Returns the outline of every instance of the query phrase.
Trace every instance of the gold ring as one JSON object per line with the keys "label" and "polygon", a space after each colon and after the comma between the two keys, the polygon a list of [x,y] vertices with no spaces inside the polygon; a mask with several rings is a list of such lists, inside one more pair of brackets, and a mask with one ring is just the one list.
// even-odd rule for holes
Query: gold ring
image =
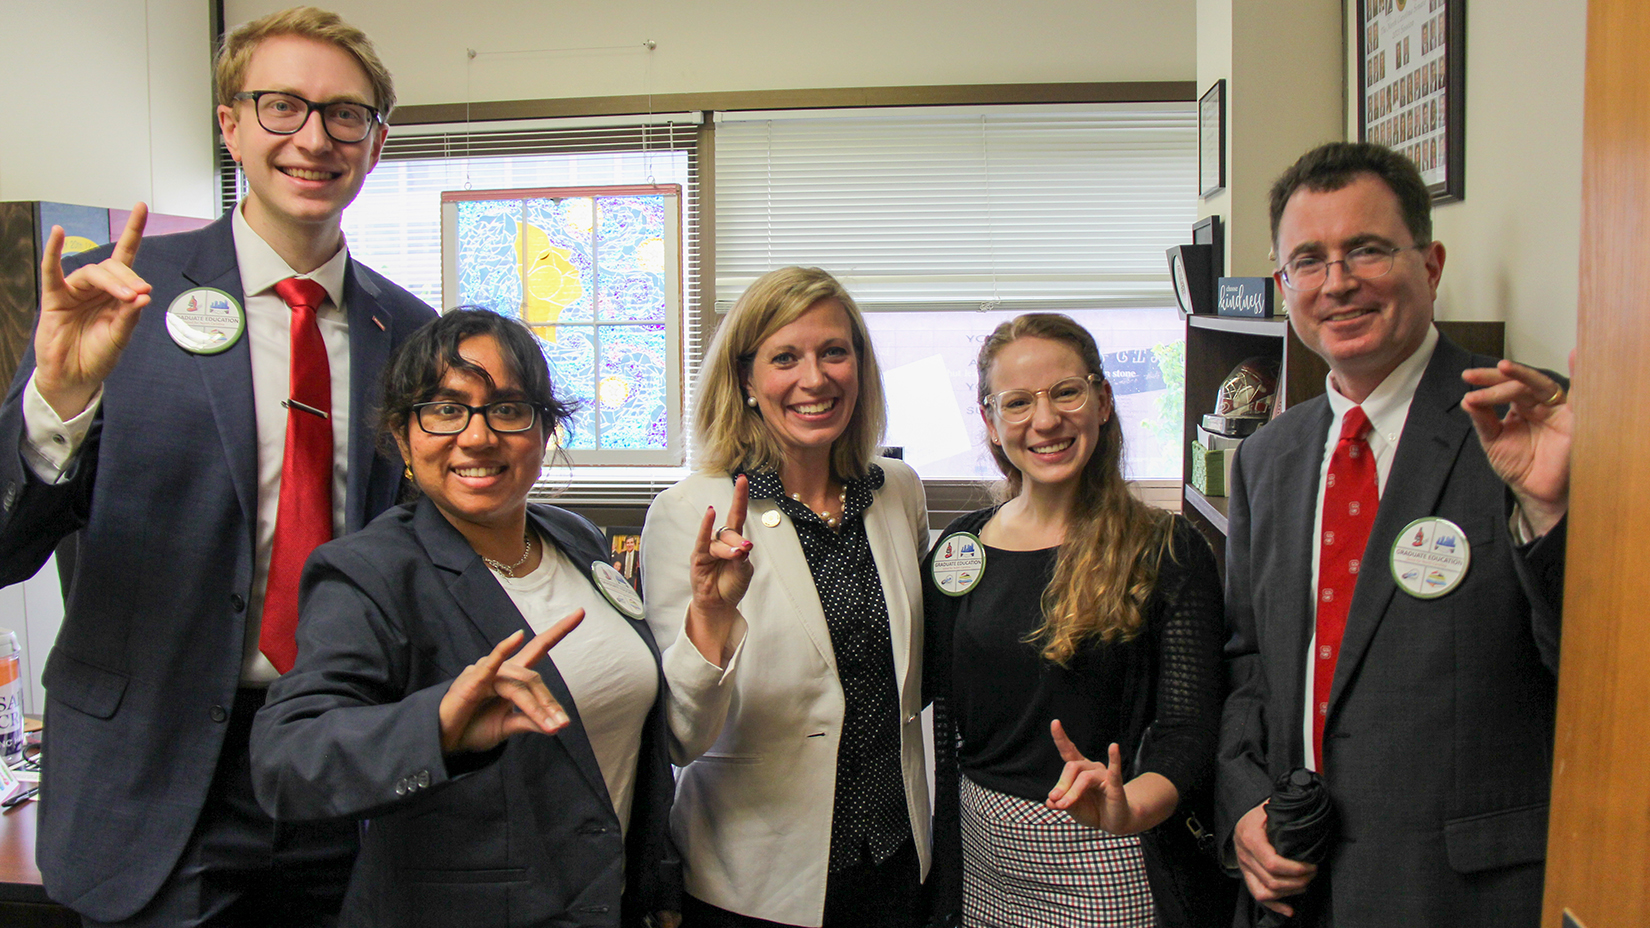
{"label": "gold ring", "polygon": [[1540,405],[1548,407],[1553,407],[1558,405],[1564,401],[1564,390],[1562,386],[1555,386],[1555,393]]}

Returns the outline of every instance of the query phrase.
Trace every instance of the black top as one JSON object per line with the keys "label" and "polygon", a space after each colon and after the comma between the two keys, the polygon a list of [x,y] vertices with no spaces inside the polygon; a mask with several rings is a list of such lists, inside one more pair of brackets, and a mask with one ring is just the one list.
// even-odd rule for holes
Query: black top
{"label": "black top", "polygon": [[[1225,633],[1221,581],[1211,550],[1189,521],[1176,517],[1170,551],[1160,562],[1157,582],[1144,610],[1144,629],[1134,641],[1107,645],[1084,642],[1066,670],[1041,659],[1030,644],[1007,643],[1016,627],[1028,633],[1039,624],[1039,597],[1051,574],[1056,549],[1038,552],[989,552],[981,585],[958,599],[940,593],[932,581],[933,551],[924,561],[925,695],[934,702],[935,762],[934,863],[926,887],[936,920],[954,919],[961,908],[961,846],[958,783],[961,752],[968,751],[971,777],[991,788],[1041,802],[1060,774],[1048,727],[1056,716],[1091,759],[1101,760],[1113,740],[1122,748],[1126,779],[1147,771],[1161,773],[1178,788],[1182,810],[1206,803],[1226,688],[1222,656]],[[1147,853],[1147,873],[1159,909],[1178,892],[1159,855]],[[981,510],[956,519],[940,537],[959,531],[978,533],[995,510]],[[988,601],[1018,605],[1013,616],[985,623]],[[995,682],[971,679],[994,662],[985,646],[997,640]],[[958,703],[970,705],[968,745],[959,736]],[[1178,827],[1173,816],[1157,829]]]}
{"label": "black top", "polygon": [[953,674],[952,694],[960,739],[958,760],[962,772],[983,787],[1041,803],[1064,767],[1050,734],[1050,720],[1059,718],[1075,744],[1090,758],[1104,758],[1108,744],[1121,738],[1124,652],[1141,647],[1140,638],[1111,647],[1083,647],[1066,668],[1040,657],[1038,644],[1026,640],[1041,622],[1040,599],[1054,569],[1058,548],[1029,551],[1013,551],[986,546],[986,570],[979,586],[959,602],[951,651]]}
{"label": "black top", "polygon": [[1208,546],[1186,520],[1177,518],[1170,555],[1162,558],[1156,588],[1146,607],[1145,631],[1131,640],[1104,644],[1093,640],[1083,643],[1066,668],[1040,657],[1040,645],[1025,640],[1041,623],[1041,596],[1053,573],[1058,547],[1031,552],[987,548],[986,570],[977,588],[955,601],[954,631],[950,636],[950,694],[959,735],[959,769],[982,786],[1040,803],[1057,780],[1064,765],[1049,733],[1050,722],[1058,718],[1075,745],[1091,760],[1104,760],[1109,743],[1118,742],[1130,760],[1140,735],[1131,698],[1136,681],[1153,681],[1143,695],[1156,710],[1138,726],[1151,725],[1151,743],[1129,776],[1152,770],[1166,776],[1184,796],[1203,782],[1211,767],[1224,691],[1221,649],[1225,637],[1220,579]]}
{"label": "black top", "polygon": [[862,862],[882,863],[912,837],[901,765],[899,702],[887,606],[879,573],[868,541],[863,515],[884,481],[882,469],[872,464],[866,478],[845,480],[846,496],[840,528],[832,531],[812,510],[785,495],[778,475],[772,472],[748,474],[750,499],[774,499],[796,529],[829,630],[846,704],[838,754],[829,869],[835,872]]}

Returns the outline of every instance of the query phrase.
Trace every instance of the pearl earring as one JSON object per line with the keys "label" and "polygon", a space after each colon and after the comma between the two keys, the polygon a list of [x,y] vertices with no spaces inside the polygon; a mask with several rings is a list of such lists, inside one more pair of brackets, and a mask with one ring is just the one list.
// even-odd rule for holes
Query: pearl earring
{"label": "pearl earring", "polygon": [[747,395],[745,401],[746,405],[751,408],[755,408],[759,405],[757,399],[751,395]]}

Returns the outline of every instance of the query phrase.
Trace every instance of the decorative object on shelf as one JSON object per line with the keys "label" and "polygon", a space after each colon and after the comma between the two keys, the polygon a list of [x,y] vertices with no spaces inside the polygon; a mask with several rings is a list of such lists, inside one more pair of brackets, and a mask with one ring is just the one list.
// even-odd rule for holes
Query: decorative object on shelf
{"label": "decorative object on shelf", "polygon": [[1166,250],[1170,271],[1181,318],[1189,314],[1214,314],[1214,283],[1216,272],[1213,263],[1214,246],[1205,244],[1184,244],[1172,246]]}
{"label": "decorative object on shelf", "polygon": [[1275,315],[1275,283],[1272,277],[1221,277],[1218,282],[1217,313],[1222,316],[1257,318],[1269,318]]}
{"label": "decorative object on shelf", "polygon": [[1211,449],[1194,440],[1191,450],[1192,462],[1190,484],[1206,497],[1222,497],[1226,495],[1228,461],[1235,453],[1225,449]]}
{"label": "decorative object on shelf", "polygon": [[1384,145],[1409,157],[1417,165],[1436,202],[1464,199],[1464,156],[1465,0],[1427,0],[1407,3],[1390,0],[1357,0],[1359,72],[1358,139]]}
{"label": "decorative object on shelf", "polygon": [[1203,428],[1218,435],[1241,438],[1252,434],[1270,418],[1277,392],[1279,369],[1278,359],[1258,356],[1246,359],[1235,367],[1222,383],[1218,395],[1215,412],[1204,416],[1202,422]]}
{"label": "decorative object on shelf", "polygon": [[[1240,437],[1222,435],[1212,432],[1199,425],[1196,429],[1197,434],[1196,443],[1209,451],[1220,452],[1222,458],[1225,486],[1231,486],[1231,474],[1237,451],[1244,439]],[[1276,404],[1274,404],[1274,416],[1276,413]],[[1194,456],[1198,453],[1194,449]]]}
{"label": "decorative object on shelf", "polygon": [[1206,198],[1224,189],[1226,185],[1225,164],[1225,79],[1219,79],[1200,97],[1198,112],[1199,142],[1199,187],[1201,196]]}

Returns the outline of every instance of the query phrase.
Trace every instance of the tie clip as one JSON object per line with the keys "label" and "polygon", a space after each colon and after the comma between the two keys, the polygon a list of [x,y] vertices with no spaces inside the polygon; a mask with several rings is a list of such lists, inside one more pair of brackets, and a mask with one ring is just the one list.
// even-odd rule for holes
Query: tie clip
{"label": "tie clip", "polygon": [[329,413],[310,406],[294,399],[282,400],[283,407],[303,411],[326,420],[330,419]]}

